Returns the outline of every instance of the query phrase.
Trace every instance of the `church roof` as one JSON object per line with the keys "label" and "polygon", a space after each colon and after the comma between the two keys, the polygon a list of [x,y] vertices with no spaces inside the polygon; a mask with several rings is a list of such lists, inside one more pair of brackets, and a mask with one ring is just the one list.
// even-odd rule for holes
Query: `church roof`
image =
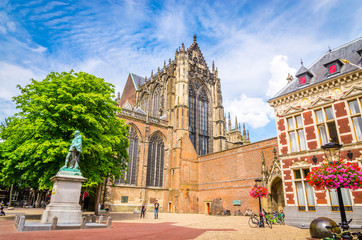
{"label": "church roof", "polygon": [[134,84],[134,85],[137,91],[138,89],[138,85],[140,85],[141,86],[145,84],[145,78],[144,78],[133,73],[130,73],[130,75]]}
{"label": "church roof", "polygon": [[358,69],[357,67],[350,64],[343,64],[343,67],[341,67],[340,71],[334,74],[329,74],[328,70],[326,65],[333,62],[338,62],[342,65],[341,59],[347,60],[351,63],[356,65],[361,66],[362,62],[362,37],[328,52],[324,54],[318,59],[308,68],[306,68],[303,65],[296,75],[298,76],[308,71],[313,75],[309,84],[300,85],[298,78],[295,78],[270,100],[274,99],[311,86],[331,79],[337,76],[339,76]]}

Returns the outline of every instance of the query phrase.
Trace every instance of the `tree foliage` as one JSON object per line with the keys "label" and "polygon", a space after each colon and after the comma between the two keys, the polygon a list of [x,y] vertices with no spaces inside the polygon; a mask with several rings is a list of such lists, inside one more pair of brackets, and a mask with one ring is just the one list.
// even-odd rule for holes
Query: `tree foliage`
{"label": "tree foliage", "polygon": [[67,73],[51,73],[42,81],[31,80],[31,84],[24,87],[18,86],[22,94],[13,98],[20,112],[2,123],[0,129],[0,139],[6,140],[0,144],[0,184],[7,185],[20,182],[23,186],[44,189],[50,188],[52,184],[50,180],[64,164],[67,153],[72,140],[74,131],[79,130],[82,136],[83,144],[83,151],[80,158],[80,168],[83,176],[87,178],[86,186],[94,186],[99,183],[105,178],[110,177],[120,178],[121,170],[126,168],[126,163],[128,159],[127,147],[129,146],[128,136],[128,127],[124,121],[116,117],[116,112],[120,110],[112,99],[114,90],[114,86],[95,76],[83,72],[75,73],[71,71]]}

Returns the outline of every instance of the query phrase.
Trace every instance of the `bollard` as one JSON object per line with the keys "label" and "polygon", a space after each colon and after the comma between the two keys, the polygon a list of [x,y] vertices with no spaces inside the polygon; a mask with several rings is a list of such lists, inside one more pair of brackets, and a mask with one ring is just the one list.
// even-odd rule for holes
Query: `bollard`
{"label": "bollard", "polygon": [[25,223],[25,216],[21,216],[19,221],[18,230],[19,232],[23,232]]}
{"label": "bollard", "polygon": [[108,216],[107,221],[107,228],[111,228],[112,217]]}
{"label": "bollard", "polygon": [[86,227],[86,218],[88,217],[84,216],[83,215],[82,220],[80,228],[83,229],[87,228]]}
{"label": "bollard", "polygon": [[95,223],[96,221],[97,216],[96,215],[92,215],[92,222]]}
{"label": "bollard", "polygon": [[103,216],[102,214],[99,218],[99,224],[103,224]]}
{"label": "bollard", "polygon": [[21,216],[20,215],[16,215],[17,219],[16,220],[16,225],[19,225],[20,218]]}
{"label": "bollard", "polygon": [[58,217],[56,216],[55,215],[52,219],[51,226],[51,230],[56,230],[57,228]]}
{"label": "bollard", "polygon": [[19,217],[17,214],[14,219],[14,225],[17,229],[17,226],[19,221]]}

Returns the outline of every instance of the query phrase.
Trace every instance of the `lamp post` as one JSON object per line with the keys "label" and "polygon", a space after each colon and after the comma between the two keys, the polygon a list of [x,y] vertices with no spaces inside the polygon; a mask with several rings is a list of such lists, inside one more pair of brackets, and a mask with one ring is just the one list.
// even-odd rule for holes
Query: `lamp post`
{"label": "lamp post", "polygon": [[[339,160],[340,152],[342,145],[331,142],[326,144],[321,147],[323,150],[325,154],[327,159],[330,163],[334,161],[338,161]],[[343,200],[342,196],[341,189],[339,186],[337,189],[337,193],[341,218],[341,226],[344,231],[348,230],[349,228],[346,216]],[[342,236],[343,239],[352,239],[352,237],[349,232],[345,232]]]}
{"label": "lamp post", "polygon": [[[264,223],[262,213],[261,205],[261,201],[260,196],[258,197],[259,201],[259,213],[260,223],[259,227],[264,227]],[[254,185],[257,186],[262,180],[257,178],[257,179],[254,180],[256,184]]]}

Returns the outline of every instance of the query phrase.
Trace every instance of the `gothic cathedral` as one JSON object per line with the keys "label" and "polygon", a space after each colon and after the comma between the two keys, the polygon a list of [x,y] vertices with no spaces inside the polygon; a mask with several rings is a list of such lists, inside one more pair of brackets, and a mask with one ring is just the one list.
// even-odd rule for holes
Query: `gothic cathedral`
{"label": "gothic cathedral", "polygon": [[[122,94],[118,96],[117,101],[122,110],[117,116],[126,120],[130,127],[129,134],[130,144],[128,169],[124,173],[124,177],[115,181],[113,187],[110,182],[102,200],[115,211],[134,211],[143,203],[152,204],[155,200],[159,201],[163,211],[172,212],[185,212],[186,208],[195,213],[199,212],[198,196],[199,172],[198,160],[201,156],[239,147],[250,143],[249,134],[243,124],[243,132],[236,118],[233,128],[229,115],[227,121],[224,112],[220,80],[218,76],[218,71],[213,62],[210,70],[202,54],[194,35],[194,41],[188,49],[183,44],[176,51],[174,60],[165,61],[162,69],[158,68],[156,73],[151,73],[150,77],[141,77],[130,72]],[[183,199],[186,195],[193,194],[185,207]]]}

